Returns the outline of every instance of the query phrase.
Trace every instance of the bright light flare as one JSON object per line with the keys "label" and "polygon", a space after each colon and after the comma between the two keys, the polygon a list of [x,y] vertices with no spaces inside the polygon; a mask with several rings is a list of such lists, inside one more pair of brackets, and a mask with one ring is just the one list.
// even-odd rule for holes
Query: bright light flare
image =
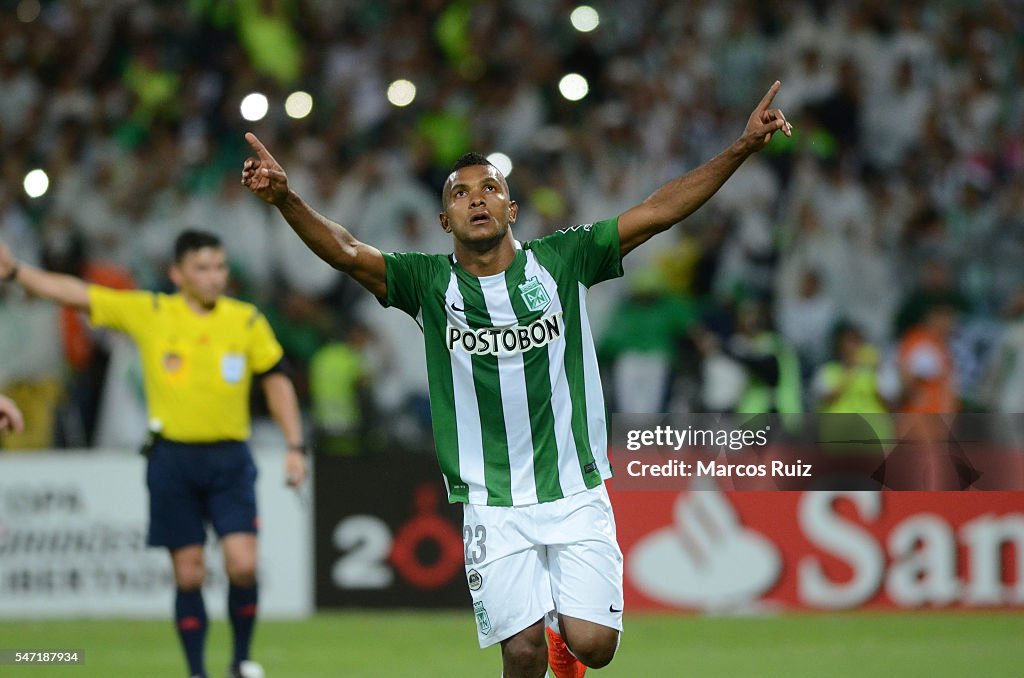
{"label": "bright light flare", "polygon": [[34,199],[40,197],[46,193],[49,187],[49,179],[47,174],[41,169],[34,169],[26,174],[23,183],[23,187],[26,193],[29,197]]}
{"label": "bright light flare", "polygon": [[493,152],[487,156],[487,160],[493,165],[506,177],[510,175],[513,169],[513,164],[511,158],[505,154],[500,152]]}
{"label": "bright light flare", "polygon": [[253,92],[244,97],[240,105],[240,111],[242,116],[245,120],[253,122],[263,119],[266,115],[269,109],[269,103],[267,98],[264,94]]}
{"label": "bright light flare", "polygon": [[570,16],[570,20],[573,26],[577,31],[586,33],[594,30],[600,25],[600,18],[598,13],[593,7],[586,5],[580,5],[573,10]]}
{"label": "bright light flare", "polygon": [[577,73],[569,73],[562,78],[559,83],[559,90],[563,97],[570,101],[578,101],[586,97],[589,92],[589,85],[586,79],[581,75]]}
{"label": "bright light flare", "polygon": [[309,93],[302,91],[297,91],[290,94],[285,101],[285,111],[288,116],[294,119],[301,119],[307,117],[311,112],[313,108],[313,98]]}
{"label": "bright light flare", "polygon": [[411,81],[404,79],[398,79],[390,84],[387,91],[387,97],[389,102],[396,107],[403,107],[407,106],[413,102],[416,96],[416,86]]}

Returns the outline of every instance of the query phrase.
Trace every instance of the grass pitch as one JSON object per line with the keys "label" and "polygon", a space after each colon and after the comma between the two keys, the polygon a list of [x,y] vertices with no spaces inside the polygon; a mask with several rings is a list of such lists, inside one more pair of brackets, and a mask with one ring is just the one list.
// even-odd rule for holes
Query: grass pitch
{"label": "grass pitch", "polygon": [[[750,618],[643,615],[626,615],[626,630],[617,657],[609,668],[588,673],[596,678],[653,678],[683,676],[771,677],[950,676],[1016,677],[1024,674],[1024,614],[999,612],[927,612],[910,614],[891,613],[813,614]],[[318,615],[302,622],[259,622],[254,655],[264,666],[269,678],[343,677],[368,678],[441,678],[486,676],[497,678],[502,670],[498,649],[478,650],[470,612],[350,612]],[[120,677],[178,678],[187,674],[170,619],[163,621],[112,620],[0,621],[0,648],[71,648],[85,650],[86,664],[74,666],[0,666],[0,677],[41,676],[61,678]],[[211,676],[223,676],[229,657],[230,636],[226,620],[211,623],[206,662]]]}

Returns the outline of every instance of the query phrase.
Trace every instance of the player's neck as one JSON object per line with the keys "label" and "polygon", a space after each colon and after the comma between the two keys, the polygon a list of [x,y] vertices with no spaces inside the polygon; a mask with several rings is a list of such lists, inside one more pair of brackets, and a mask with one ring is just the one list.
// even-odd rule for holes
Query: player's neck
{"label": "player's neck", "polygon": [[494,275],[504,272],[512,263],[516,254],[516,247],[511,235],[507,233],[492,247],[480,250],[470,248],[456,240],[454,246],[455,258],[460,267],[472,275],[479,277]]}

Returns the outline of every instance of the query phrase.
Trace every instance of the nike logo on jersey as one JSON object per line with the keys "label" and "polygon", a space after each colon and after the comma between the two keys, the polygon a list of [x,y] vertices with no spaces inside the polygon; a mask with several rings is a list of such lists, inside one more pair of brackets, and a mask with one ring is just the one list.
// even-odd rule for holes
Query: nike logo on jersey
{"label": "nike logo on jersey", "polygon": [[615,609],[613,605],[609,605],[609,612],[614,613],[620,613],[624,610],[620,609]]}

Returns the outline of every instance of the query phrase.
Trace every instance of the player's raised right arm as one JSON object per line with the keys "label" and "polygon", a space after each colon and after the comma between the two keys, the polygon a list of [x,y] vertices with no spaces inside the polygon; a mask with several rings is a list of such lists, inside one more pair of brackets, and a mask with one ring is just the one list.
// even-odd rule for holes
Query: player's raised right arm
{"label": "player's raised right arm", "polygon": [[255,135],[250,132],[244,136],[258,157],[246,159],[243,167],[242,183],[263,200],[275,206],[296,233],[314,253],[333,267],[351,276],[374,295],[383,298],[387,293],[386,269],[383,255],[379,250],[356,239],[347,229],[317,213],[289,188],[285,171]]}
{"label": "player's raised right arm", "polygon": [[90,309],[88,286],[83,280],[72,276],[45,271],[18,261],[3,241],[0,241],[0,280],[19,283],[30,294],[85,311]]}

